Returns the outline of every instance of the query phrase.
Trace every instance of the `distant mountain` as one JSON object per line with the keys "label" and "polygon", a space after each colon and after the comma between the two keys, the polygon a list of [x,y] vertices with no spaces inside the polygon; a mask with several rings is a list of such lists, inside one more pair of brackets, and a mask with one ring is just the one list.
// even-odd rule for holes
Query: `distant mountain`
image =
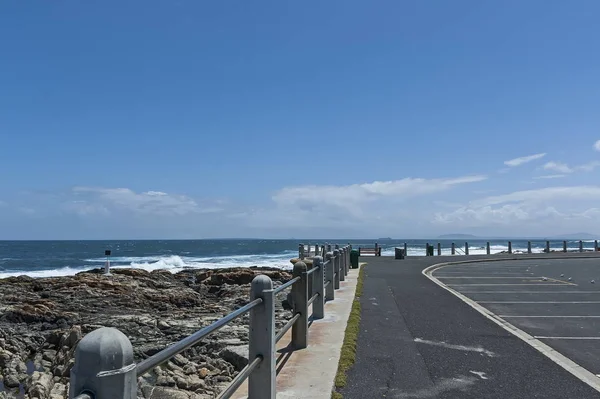
{"label": "distant mountain", "polygon": [[467,239],[478,238],[477,236],[469,234],[444,234],[446,235],[441,235],[436,238],[443,239]]}
{"label": "distant mountain", "polygon": [[585,233],[581,232],[583,233],[566,234],[553,236],[548,238],[561,239],[577,239],[581,240],[586,239],[594,239],[598,238],[598,235],[587,233]]}

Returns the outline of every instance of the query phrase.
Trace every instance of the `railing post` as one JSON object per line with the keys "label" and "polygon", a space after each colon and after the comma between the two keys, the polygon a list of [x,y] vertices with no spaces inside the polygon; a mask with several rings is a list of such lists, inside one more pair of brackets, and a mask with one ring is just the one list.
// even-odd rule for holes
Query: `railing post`
{"label": "railing post", "polygon": [[407,254],[407,244],[405,241],[404,246],[404,255],[406,258]]}
{"label": "railing post", "polygon": [[334,280],[334,289],[339,289],[340,287],[340,253],[338,249],[333,250],[334,273],[335,271]]}
{"label": "railing post", "polygon": [[597,252],[598,250],[598,240],[595,240],[594,243],[594,251]]}
{"label": "railing post", "polygon": [[486,244],[486,254],[489,255],[491,254],[490,244],[489,240]]}
{"label": "railing post", "polygon": [[262,304],[253,308],[250,312],[249,333],[249,357],[250,361],[254,360],[256,357],[261,356],[262,360],[255,370],[250,374],[248,382],[248,399],[259,399],[263,398],[274,399],[276,396],[276,361],[275,356],[276,352],[275,331],[275,305],[273,290],[273,285],[271,279],[265,275],[257,275],[252,281],[250,289],[250,299],[253,300],[260,298],[264,301]]}
{"label": "railing post", "polygon": [[469,255],[469,247],[468,242],[465,242],[465,255]]}
{"label": "railing post", "polygon": [[325,283],[329,281],[329,283],[326,288],[326,293],[325,298],[329,301],[335,299],[334,278],[334,269],[335,271],[334,265],[333,252],[327,252],[326,255],[325,279]]}
{"label": "railing post", "polygon": [[579,242],[579,252],[583,252],[583,242],[581,239]]}
{"label": "railing post", "polygon": [[531,254],[532,252],[532,246],[531,241],[528,241],[528,249],[527,247],[528,254]]}
{"label": "railing post", "polygon": [[341,281],[345,281],[345,277],[346,273],[345,268],[345,248],[339,248],[339,280]]}
{"label": "railing post", "polygon": [[331,244],[327,244],[327,252],[331,252],[332,251],[332,247]]}
{"label": "railing post", "polygon": [[295,349],[302,349],[307,347],[308,333],[308,299],[307,268],[305,262],[297,262],[293,268],[293,277],[300,277],[299,281],[292,285],[292,297],[294,314],[298,314],[301,316],[294,324],[292,328],[292,344]]}
{"label": "railing post", "polygon": [[301,260],[305,259],[305,253],[304,244],[299,244],[299,259]]}
{"label": "railing post", "polygon": [[508,253],[511,254],[512,254],[512,245],[511,241],[508,241]]}
{"label": "railing post", "polygon": [[550,253],[550,241],[546,241],[546,252],[549,253]]}
{"label": "railing post", "polygon": [[350,268],[350,246],[347,246],[345,249],[345,256],[346,272],[346,276],[349,272]]}
{"label": "railing post", "polygon": [[441,256],[442,253],[441,248],[441,244],[439,241],[437,244],[437,250],[438,256]]}
{"label": "railing post", "polygon": [[315,292],[318,296],[313,303],[313,317],[316,319],[320,319],[324,317],[324,306],[325,302],[324,283],[324,276],[323,257],[318,256],[313,259],[313,267],[318,269],[313,273],[314,277],[313,283],[315,288]]}
{"label": "railing post", "polygon": [[102,327],[93,331],[85,336],[78,344],[75,353],[75,363],[70,373],[70,381],[69,398],[73,398],[82,393],[89,393],[94,397],[100,399],[106,398],[123,399],[137,399],[137,383],[136,366],[133,356],[133,349],[128,337],[115,328]]}
{"label": "railing post", "polygon": [[455,255],[455,244],[453,241],[451,244],[451,255]]}
{"label": "railing post", "polygon": [[427,241],[426,246],[425,256],[429,256],[429,244]]}
{"label": "railing post", "polygon": [[566,254],[567,250],[567,241],[563,241],[563,252],[565,252]]}

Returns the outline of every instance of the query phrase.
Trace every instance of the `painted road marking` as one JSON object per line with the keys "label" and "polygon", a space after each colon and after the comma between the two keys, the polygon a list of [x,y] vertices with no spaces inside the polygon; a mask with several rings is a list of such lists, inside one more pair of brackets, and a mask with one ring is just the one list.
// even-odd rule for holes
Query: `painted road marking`
{"label": "painted road marking", "polygon": [[540,319],[596,319],[600,318],[600,316],[573,316],[569,315],[557,316],[546,315],[540,316],[532,315],[534,316],[513,316],[505,314],[500,314],[502,315],[498,315],[498,317],[508,317],[513,318],[517,317],[519,318]]}
{"label": "painted road marking", "polygon": [[574,285],[578,285],[570,283],[568,284],[561,283],[555,282],[557,283],[505,283],[489,284],[485,283],[481,284],[472,283],[460,284],[448,284],[448,286],[546,286],[551,285],[551,286]]}
{"label": "painted road marking", "polygon": [[459,263],[450,262],[437,264],[427,267],[421,273],[437,285],[451,293],[469,305],[484,316],[504,329],[508,332],[516,336],[562,367],[567,371],[581,380],[600,393],[600,382],[599,375],[595,374],[584,368],[572,360],[543,342],[524,331],[506,321],[488,309],[484,307],[462,293],[450,287],[432,275],[433,272],[448,266],[453,266]]}
{"label": "painted road marking", "polygon": [[600,337],[561,337],[543,336],[534,336],[534,338],[539,339],[547,339],[566,340],[600,340]]}
{"label": "painted road marking", "polygon": [[475,301],[479,303],[492,304],[600,304],[600,301]]}
{"label": "painted road marking", "polygon": [[[450,279],[459,279],[463,278],[467,279],[471,278],[476,279],[521,279],[525,281],[542,281],[543,277],[523,276],[466,276],[436,276],[437,278]],[[560,281],[556,280],[548,278],[548,280],[553,281]],[[532,280],[532,278],[533,278],[538,280]]]}
{"label": "painted road marking", "polygon": [[[462,293],[467,294],[526,294],[555,294],[559,293],[564,294],[600,294],[600,291],[563,291],[557,290],[559,291],[461,291]],[[562,286],[557,284],[553,286]]]}

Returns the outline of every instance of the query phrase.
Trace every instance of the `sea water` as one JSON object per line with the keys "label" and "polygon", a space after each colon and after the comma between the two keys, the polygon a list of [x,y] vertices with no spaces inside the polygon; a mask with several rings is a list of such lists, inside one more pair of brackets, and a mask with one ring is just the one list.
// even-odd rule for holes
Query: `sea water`
{"label": "sea water", "polygon": [[[298,255],[298,246],[299,242],[315,244],[332,243],[345,244],[349,243],[356,247],[373,247],[377,240],[349,240],[345,239],[309,240],[228,239],[226,240],[130,240],[108,241],[0,241],[0,278],[23,275],[34,277],[46,277],[72,275],[82,271],[103,267],[106,261],[105,250],[111,250],[111,267],[134,267],[150,271],[160,269],[176,272],[189,268],[217,268],[258,266],[291,269],[290,259]],[[425,243],[436,246],[434,253],[437,255],[437,242],[442,244],[442,254],[447,255],[451,253],[451,242],[455,243],[457,248],[464,252],[465,240],[409,240],[399,239],[380,241],[383,256],[394,256],[394,247],[403,247],[406,241],[409,256],[425,255]],[[485,254],[487,240],[469,240],[469,254]],[[492,254],[508,250],[508,240],[490,240]],[[527,240],[512,240],[512,248],[514,252],[524,252],[527,248]],[[545,240],[532,241],[532,252],[542,252],[545,247]],[[562,250],[562,241],[551,241],[551,249]],[[579,241],[568,241],[568,250],[577,250]],[[593,240],[584,241],[585,249],[593,249]]]}

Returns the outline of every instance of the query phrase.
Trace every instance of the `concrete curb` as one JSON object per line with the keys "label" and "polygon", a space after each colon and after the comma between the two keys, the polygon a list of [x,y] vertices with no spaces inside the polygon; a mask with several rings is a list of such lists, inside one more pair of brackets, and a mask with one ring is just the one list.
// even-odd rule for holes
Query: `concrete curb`
{"label": "concrete curb", "polygon": [[[596,375],[589,371],[529,334],[513,325],[461,293],[447,286],[431,274],[435,271],[443,267],[461,264],[503,261],[526,260],[540,260],[555,259],[564,260],[566,256],[557,256],[548,255],[544,256],[512,258],[467,260],[454,262],[445,262],[433,265],[423,269],[422,274],[428,278],[433,282],[451,293],[469,305],[490,320],[517,337],[521,339],[544,355],[598,392],[600,392],[600,379]],[[591,259],[598,258],[598,256],[586,256],[578,255],[570,258],[586,258]]]}

